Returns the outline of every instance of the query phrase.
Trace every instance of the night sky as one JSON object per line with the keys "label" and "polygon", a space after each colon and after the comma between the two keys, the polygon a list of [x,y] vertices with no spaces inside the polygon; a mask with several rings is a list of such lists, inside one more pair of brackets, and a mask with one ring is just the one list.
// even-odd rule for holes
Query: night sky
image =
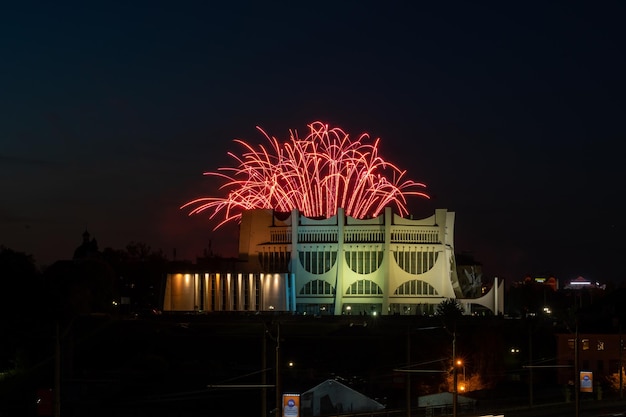
{"label": "night sky", "polygon": [[432,200],[410,199],[410,211],[421,218],[441,207],[456,212],[455,250],[472,254],[484,267],[485,275],[519,280],[526,274],[537,276],[552,274],[564,281],[580,275],[595,281],[625,281],[624,158],[626,94],[626,5],[623,1],[530,3],[449,1],[435,2],[338,1],[296,2],[25,2],[0,4],[0,245],[33,255],[41,266],[72,257],[86,228],[101,247],[124,248],[130,241],[143,242],[171,257],[193,259],[211,245],[213,253],[236,256],[237,225],[215,232],[205,216],[190,217],[178,207],[195,197],[213,195],[216,183],[201,174],[233,163],[227,151],[241,152],[233,138],[263,144],[257,125],[278,138],[286,138],[290,128],[304,132],[309,122],[321,120],[355,135],[366,132],[381,140],[379,154],[407,171],[409,178],[427,183]]}

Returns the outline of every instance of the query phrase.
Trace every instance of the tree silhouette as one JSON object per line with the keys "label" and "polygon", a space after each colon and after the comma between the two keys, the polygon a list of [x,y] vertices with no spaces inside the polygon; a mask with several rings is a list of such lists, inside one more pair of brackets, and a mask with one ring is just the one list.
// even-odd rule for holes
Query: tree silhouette
{"label": "tree silhouette", "polygon": [[4,247],[0,245],[0,281],[2,284],[2,291],[4,295],[0,304],[0,316],[7,318],[13,318],[31,313],[39,298],[40,293],[41,277],[40,273],[36,266],[33,256]]}
{"label": "tree silhouette", "polygon": [[133,312],[156,310],[161,309],[161,289],[168,262],[165,256],[161,250],[152,250],[148,244],[141,242],[130,242],[124,250],[105,249],[102,254],[103,259],[115,270],[118,292],[122,298],[131,304],[123,306]]}
{"label": "tree silhouette", "polygon": [[446,299],[436,306],[435,314],[441,318],[446,328],[452,331],[455,327],[456,323],[462,316],[464,312],[464,308],[457,299]]}

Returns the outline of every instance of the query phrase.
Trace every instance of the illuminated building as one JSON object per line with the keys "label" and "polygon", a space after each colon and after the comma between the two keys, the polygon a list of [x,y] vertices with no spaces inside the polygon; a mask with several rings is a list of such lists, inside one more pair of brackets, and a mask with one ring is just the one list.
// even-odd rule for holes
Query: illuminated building
{"label": "illuminated building", "polygon": [[454,254],[454,227],[455,213],[438,208],[432,216],[422,219],[402,218],[388,207],[378,217],[359,219],[346,216],[343,209],[330,218],[316,219],[305,217],[296,210],[284,214],[261,208],[242,212],[239,242],[240,265],[237,271],[196,271],[186,274],[178,273],[168,274],[164,302],[164,311],[284,311],[302,314],[400,315],[433,314],[437,305],[446,299],[458,299],[469,315],[479,305],[495,314],[503,312],[503,286],[496,281],[490,292],[479,298],[466,299],[458,279]]}

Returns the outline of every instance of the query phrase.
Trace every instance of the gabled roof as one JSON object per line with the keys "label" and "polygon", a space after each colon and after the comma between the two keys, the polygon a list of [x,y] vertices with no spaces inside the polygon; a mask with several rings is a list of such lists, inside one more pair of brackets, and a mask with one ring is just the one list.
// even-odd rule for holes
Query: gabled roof
{"label": "gabled roof", "polygon": [[[418,397],[418,407],[436,407],[449,405],[453,405],[453,394],[449,392],[443,392],[441,393],[427,395]],[[457,400],[458,404],[463,405],[468,404],[472,404],[476,402],[473,398],[466,397],[457,394]]]}
{"label": "gabled roof", "polygon": [[[318,415],[315,411],[324,406],[318,402],[323,398],[329,400],[333,408],[340,411],[363,412],[381,410],[385,408],[384,405],[335,380],[329,379],[310,389],[301,395],[302,407],[306,408],[310,407],[314,411],[313,415]],[[312,399],[312,403],[307,404],[307,399]]]}

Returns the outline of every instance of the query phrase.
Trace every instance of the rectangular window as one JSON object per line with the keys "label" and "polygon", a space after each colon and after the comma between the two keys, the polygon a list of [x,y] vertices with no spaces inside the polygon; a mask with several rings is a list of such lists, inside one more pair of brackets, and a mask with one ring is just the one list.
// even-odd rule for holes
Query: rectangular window
{"label": "rectangular window", "polygon": [[606,350],[605,349],[605,345],[604,341],[600,340],[598,340],[597,343],[597,350],[600,351]]}
{"label": "rectangular window", "polygon": [[319,265],[318,254],[317,252],[313,252],[312,255],[312,268],[311,273],[316,274],[320,273],[319,272]]}
{"label": "rectangular window", "polygon": [[423,266],[422,268],[423,262],[423,251],[422,253],[421,251],[417,253],[417,262],[416,269],[418,274],[424,273],[423,272]]}
{"label": "rectangular window", "polygon": [[575,348],[575,339],[568,339],[568,346],[569,350],[574,350]]}
{"label": "rectangular window", "polygon": [[590,343],[589,339],[582,339],[581,341],[582,349],[585,350],[589,350],[590,348]]}

